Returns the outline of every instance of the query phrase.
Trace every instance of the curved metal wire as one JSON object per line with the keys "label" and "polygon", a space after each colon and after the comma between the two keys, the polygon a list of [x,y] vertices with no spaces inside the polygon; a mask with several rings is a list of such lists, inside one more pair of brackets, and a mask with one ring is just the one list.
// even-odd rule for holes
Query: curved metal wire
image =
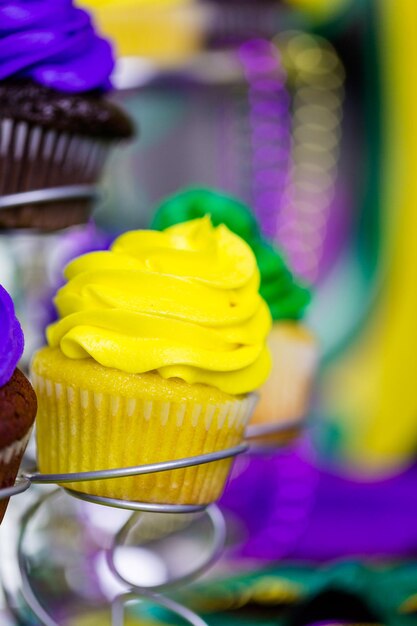
{"label": "curved metal wire", "polygon": [[[106,560],[110,570],[117,579],[129,587],[129,591],[116,597],[111,606],[112,614],[112,626],[124,626],[125,605],[130,602],[137,602],[148,600],[162,607],[179,616],[192,626],[207,626],[206,622],[188,608],[168,598],[161,596],[157,591],[168,588],[168,584],[156,586],[151,589],[142,588],[132,584],[118,571],[114,561],[114,554],[119,542],[123,540],[135,522],[136,515],[133,515],[117,534],[110,548],[106,552]],[[42,506],[50,499],[56,496],[61,491],[55,490],[38,500],[25,514],[22,519],[17,547],[17,558],[22,581],[21,591],[24,599],[28,606],[43,626],[60,626],[42,605],[32,587],[27,560],[24,549],[24,543],[30,521]],[[220,554],[225,542],[226,532],[224,519],[218,508],[213,505],[206,511],[213,526],[213,538],[212,549],[207,560],[192,572],[176,580],[171,586],[177,585],[192,580],[208,569],[213,564]]]}
{"label": "curved metal wire", "polygon": [[127,603],[136,602],[140,602],[146,599],[174,613],[193,626],[208,626],[206,622],[196,614],[188,608],[180,604],[169,598],[150,592],[143,593],[143,598],[139,597],[133,592],[129,592],[120,595],[112,602],[112,626],[124,626],[125,607]]}
{"label": "curved metal wire", "polygon": [[96,185],[73,185],[35,190],[0,196],[0,210],[21,206],[28,204],[41,204],[58,201],[64,201],[74,199],[83,200],[96,199],[99,195],[98,189]]}
{"label": "curved metal wire", "polygon": [[21,591],[24,599],[31,610],[41,622],[42,626],[60,626],[46,611],[41,604],[33,591],[27,566],[27,560],[24,551],[23,546],[26,535],[26,532],[29,522],[38,510],[48,499],[57,494],[60,490],[56,490],[38,500],[25,514],[22,519],[17,546],[17,559],[22,581],[22,587]]}
{"label": "curved metal wire", "polygon": [[135,511],[159,513],[176,513],[181,514],[199,512],[207,508],[208,504],[189,505],[185,504],[175,504],[153,503],[126,500],[94,495],[67,488],[64,488],[65,492],[78,499],[89,503],[98,504],[109,507]]}
{"label": "curved metal wire", "polygon": [[179,459],[124,468],[119,468],[104,470],[82,472],[49,474],[29,473],[23,475],[32,482],[38,484],[48,484],[91,481],[134,476],[154,473],[200,465],[232,457],[247,451],[247,444],[240,444],[240,445],[227,449]]}
{"label": "curved metal wire", "polygon": [[[171,582],[153,586],[151,589],[143,588],[130,582],[119,572],[115,563],[115,551],[119,543],[123,541],[135,522],[136,514],[132,516],[115,537],[111,547],[105,554],[108,566],[114,577],[127,586],[129,590],[115,599],[112,604],[112,626],[124,626],[125,604],[146,599],[174,613],[193,626],[207,626],[206,622],[192,611],[170,599],[158,594],[161,590],[191,581],[203,573],[218,559],[225,544],[226,530],[224,518],[216,505],[176,505],[133,502],[84,494],[73,489],[64,488],[65,492],[79,499],[108,506],[139,511],[170,513],[194,513],[205,509],[213,528],[213,539],[209,556],[195,569]],[[232,457],[245,452],[248,448],[247,443],[228,449],[176,460],[133,467],[99,471],[62,474],[53,474],[25,473],[17,481],[16,486],[0,491],[0,497],[9,497],[25,491],[33,484],[65,483],[118,478],[128,476],[141,475],[205,464]],[[43,497],[23,515],[18,539],[17,558],[22,580],[22,594],[28,606],[43,626],[59,626],[42,605],[31,584],[28,562],[24,550],[24,541],[29,522],[43,503],[60,491],[56,490]],[[281,423],[279,429],[282,433],[289,425]]]}
{"label": "curved metal wire", "polygon": [[145,587],[134,584],[120,573],[115,562],[115,550],[122,544],[137,521],[137,515],[132,515],[126,523],[115,536],[111,546],[106,552],[106,559],[109,569],[120,582],[130,587],[137,595],[143,595],[151,592],[158,592],[191,582],[203,574],[217,561],[221,554],[225,544],[226,538],[226,524],[223,515],[218,507],[214,503],[206,509],[205,513],[210,521],[213,529],[213,539],[211,543],[211,550],[209,556],[196,568],[193,571],[167,583]]}
{"label": "curved metal wire", "polygon": [[0,501],[22,493],[29,489],[32,483],[27,477],[23,476],[19,476],[16,480],[14,486],[9,487],[0,489]]}
{"label": "curved metal wire", "polygon": [[[67,474],[23,474],[20,489],[27,489],[32,484],[48,484],[56,482],[74,482],[87,480],[106,479],[153,473],[208,463],[231,457],[246,451],[248,447],[245,443],[229,449],[182,459],[128,468],[122,468],[92,472],[83,472]],[[133,523],[133,518],[116,536],[111,549],[105,553],[108,565],[114,576],[136,592],[124,594],[112,604],[113,626],[123,625],[125,605],[129,601],[140,601],[139,594],[172,611],[193,626],[206,626],[204,621],[187,608],[148,590],[134,586],[124,578],[115,565],[113,552],[116,548],[119,541],[123,540]],[[44,626],[59,626],[43,607],[32,588],[23,546],[28,523],[32,517],[46,500],[59,491],[54,491],[35,504],[23,517],[18,541],[17,556],[22,579],[22,594],[27,604]],[[189,513],[203,510],[209,505],[173,505],[133,502],[84,494],[72,489],[65,489],[66,492],[75,497],[86,501],[114,507],[144,511],[176,513]],[[208,515],[213,527],[213,545],[208,558],[195,570],[177,580],[174,585],[193,579],[213,564],[220,554],[225,542],[226,531],[224,519],[218,508],[212,505],[208,510]],[[159,590],[170,585],[161,585],[153,588]]]}
{"label": "curved metal wire", "polygon": [[307,420],[305,417],[304,419],[297,421],[291,421],[279,422],[272,424],[254,424],[248,426],[245,432],[245,440],[250,443],[254,440],[260,437],[264,437],[269,435],[284,434],[289,433],[295,430],[299,430],[305,427]]}

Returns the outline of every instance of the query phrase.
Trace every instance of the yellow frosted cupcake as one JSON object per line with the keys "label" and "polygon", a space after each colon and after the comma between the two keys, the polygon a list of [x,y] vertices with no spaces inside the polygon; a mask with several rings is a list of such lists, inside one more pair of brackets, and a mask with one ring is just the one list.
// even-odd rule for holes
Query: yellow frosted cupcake
{"label": "yellow frosted cupcake", "polygon": [[283,443],[291,439],[299,432],[303,419],[308,412],[312,386],[318,358],[318,346],[314,335],[303,322],[304,313],[310,301],[310,290],[293,275],[285,259],[277,248],[262,237],[256,220],[248,207],[236,199],[210,189],[193,188],[184,190],[165,200],[155,212],[151,227],[160,230],[209,214],[214,224],[225,224],[230,230],[244,239],[252,249],[257,261],[261,278],[260,293],[269,307],[273,322],[272,330],[267,340],[272,358],[272,370],[268,379],[258,392],[259,400],[251,418],[249,436],[261,433],[266,435],[265,441]]}
{"label": "yellow frosted cupcake", "polygon": [[[270,369],[270,356],[265,342],[272,323],[269,310],[258,292],[260,277],[254,256],[246,243],[223,226],[214,228],[207,217],[169,228],[165,232],[137,231],[124,234],[115,241],[110,251],[94,252],[80,257],[69,264],[64,273],[68,281],[54,299],[61,319],[47,329],[48,345],[35,355],[32,365],[33,383],[38,396],[37,434],[39,469],[45,473],[86,471],[125,467],[182,458],[232,447],[240,443],[254,404],[252,392],[266,380]],[[210,464],[143,476],[80,483],[69,486],[90,494],[148,502],[194,504],[208,503],[220,496],[230,468],[230,459]]]}

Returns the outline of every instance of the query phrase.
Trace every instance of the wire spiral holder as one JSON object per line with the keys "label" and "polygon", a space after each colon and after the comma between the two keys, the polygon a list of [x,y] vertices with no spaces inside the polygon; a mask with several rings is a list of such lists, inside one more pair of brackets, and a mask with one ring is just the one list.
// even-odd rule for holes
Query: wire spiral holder
{"label": "wire spiral holder", "polygon": [[[33,485],[60,484],[69,495],[88,502],[133,511],[127,522],[115,536],[110,547],[106,551],[106,559],[108,567],[114,576],[121,584],[126,586],[126,591],[115,598],[111,606],[112,626],[123,626],[126,605],[147,600],[167,610],[193,626],[205,626],[205,622],[192,611],[171,599],[161,595],[160,591],[191,581],[208,569],[219,557],[225,544],[226,530],[223,515],[215,504],[189,505],[162,504],[127,501],[82,493],[74,489],[65,488],[65,483],[86,481],[114,479],[129,476],[143,475],[205,464],[234,457],[247,451],[247,444],[241,444],[228,449],[186,458],[140,466],[108,470],[62,474],[24,473],[18,477],[14,486],[0,490],[0,499],[5,499],[25,492]],[[204,511],[212,527],[213,538],[209,555],[204,562],[191,572],[170,583],[147,588],[133,584],[118,570],[115,558],[115,552],[135,523],[137,512],[184,514],[195,513]],[[23,517],[17,547],[17,559],[22,581],[22,594],[28,606],[43,626],[60,626],[41,604],[33,588],[24,549],[24,542],[30,520],[44,503],[61,490],[56,490],[39,499]]]}
{"label": "wire spiral holder", "polygon": [[[147,602],[166,611],[171,615],[192,626],[207,626],[205,621],[191,610],[161,593],[195,580],[215,563],[223,552],[226,536],[226,524],[222,513],[215,503],[191,505],[179,504],[162,504],[128,501],[86,494],[73,488],[73,482],[114,479],[130,476],[144,475],[200,465],[235,457],[250,450],[263,451],[256,442],[259,436],[278,434],[283,435],[294,432],[294,425],[289,422],[272,427],[259,425],[248,427],[245,434],[245,442],[237,446],[223,450],[191,457],[139,466],[98,471],[61,474],[43,474],[36,472],[24,472],[18,477],[14,486],[0,490],[0,500],[16,496],[25,492],[35,485],[42,486],[59,484],[61,488],[40,496],[35,502],[22,516],[16,547],[16,556],[20,578],[20,593],[26,605],[42,626],[63,626],[44,608],[31,579],[31,570],[25,548],[31,522],[42,508],[58,496],[65,493],[79,500],[112,508],[129,510],[133,513],[112,538],[110,546],[105,549],[106,564],[113,577],[125,590],[117,594],[111,602],[111,626],[124,626],[127,606]],[[164,583],[145,587],[132,582],[118,567],[116,559],[117,549],[123,545],[129,533],[138,521],[140,515],[145,513],[174,514],[185,517],[190,514],[202,514],[210,527],[210,543],[208,553],[202,561],[190,571]],[[71,482],[71,489],[64,486]]]}

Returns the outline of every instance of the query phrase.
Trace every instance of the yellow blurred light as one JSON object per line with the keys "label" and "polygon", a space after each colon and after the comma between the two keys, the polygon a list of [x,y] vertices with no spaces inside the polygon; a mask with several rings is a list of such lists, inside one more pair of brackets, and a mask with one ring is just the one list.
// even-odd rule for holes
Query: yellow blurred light
{"label": "yellow blurred light", "polygon": [[310,103],[316,106],[320,106],[325,107],[329,110],[339,115],[339,119],[341,119],[342,113],[341,111],[342,107],[342,103],[341,98],[330,91],[319,89],[312,89],[308,85],[300,88],[297,94],[297,100],[301,103]]}
{"label": "yellow blurred light", "polygon": [[317,128],[323,131],[326,130],[330,131],[339,126],[341,121],[341,115],[329,110],[327,106],[312,104],[306,104],[304,103],[295,111],[294,116],[297,121],[307,124],[312,128]]}
{"label": "yellow blurred light", "polygon": [[147,57],[161,62],[167,65],[176,64],[196,51],[201,47],[203,39],[203,27],[206,13],[202,6],[198,6],[196,0],[79,0],[78,4],[84,8],[91,10],[99,30],[114,42],[119,56],[128,57]]}
{"label": "yellow blurred light", "polygon": [[286,251],[293,264],[298,257],[301,268],[295,264],[296,270],[311,282],[315,280],[321,257],[329,207],[334,195],[334,187],[338,160],[341,131],[344,71],[336,52],[327,40],[310,34],[292,31],[277,35],[275,42],[280,52],[292,94],[292,144],[291,155],[293,164],[289,176],[283,211],[282,231],[277,231],[277,239],[285,246],[285,230],[291,222],[291,238]]}
{"label": "yellow blurred light", "polygon": [[352,0],[286,0],[287,4],[296,9],[305,13],[313,19],[320,20],[330,19],[347,8],[351,1]]}
{"label": "yellow blurred light", "polygon": [[[327,136],[320,137],[321,132],[321,128],[317,127],[310,127],[307,129],[303,128],[297,129],[294,132],[293,137],[296,142],[293,152],[294,156],[301,161],[301,158],[315,159],[320,158],[324,154],[331,150],[335,153],[338,148],[340,133],[333,132]],[[312,135],[314,132],[314,138]]]}

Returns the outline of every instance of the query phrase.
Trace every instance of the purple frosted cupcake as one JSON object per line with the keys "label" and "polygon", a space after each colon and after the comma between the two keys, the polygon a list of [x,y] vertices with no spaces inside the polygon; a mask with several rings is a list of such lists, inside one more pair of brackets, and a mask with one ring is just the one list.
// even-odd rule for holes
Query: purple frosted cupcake
{"label": "purple frosted cupcake", "polygon": [[[36,0],[31,2],[17,0],[0,4],[0,229],[31,228],[54,230],[86,221],[91,210],[95,187],[110,147],[119,141],[133,136],[132,122],[121,109],[104,96],[110,87],[109,77],[115,65],[111,45],[96,34],[88,13],[73,6],[72,0]],[[37,192],[46,189],[56,200],[44,201]]]}
{"label": "purple frosted cupcake", "polygon": [[[24,345],[23,334],[19,323],[15,316],[13,303],[7,291],[0,285],[0,489],[7,488],[13,485],[27,444],[36,414],[37,406],[36,395],[30,383],[24,375],[16,366],[22,354]],[[0,500],[0,524],[3,518],[7,505],[7,500]]]}

